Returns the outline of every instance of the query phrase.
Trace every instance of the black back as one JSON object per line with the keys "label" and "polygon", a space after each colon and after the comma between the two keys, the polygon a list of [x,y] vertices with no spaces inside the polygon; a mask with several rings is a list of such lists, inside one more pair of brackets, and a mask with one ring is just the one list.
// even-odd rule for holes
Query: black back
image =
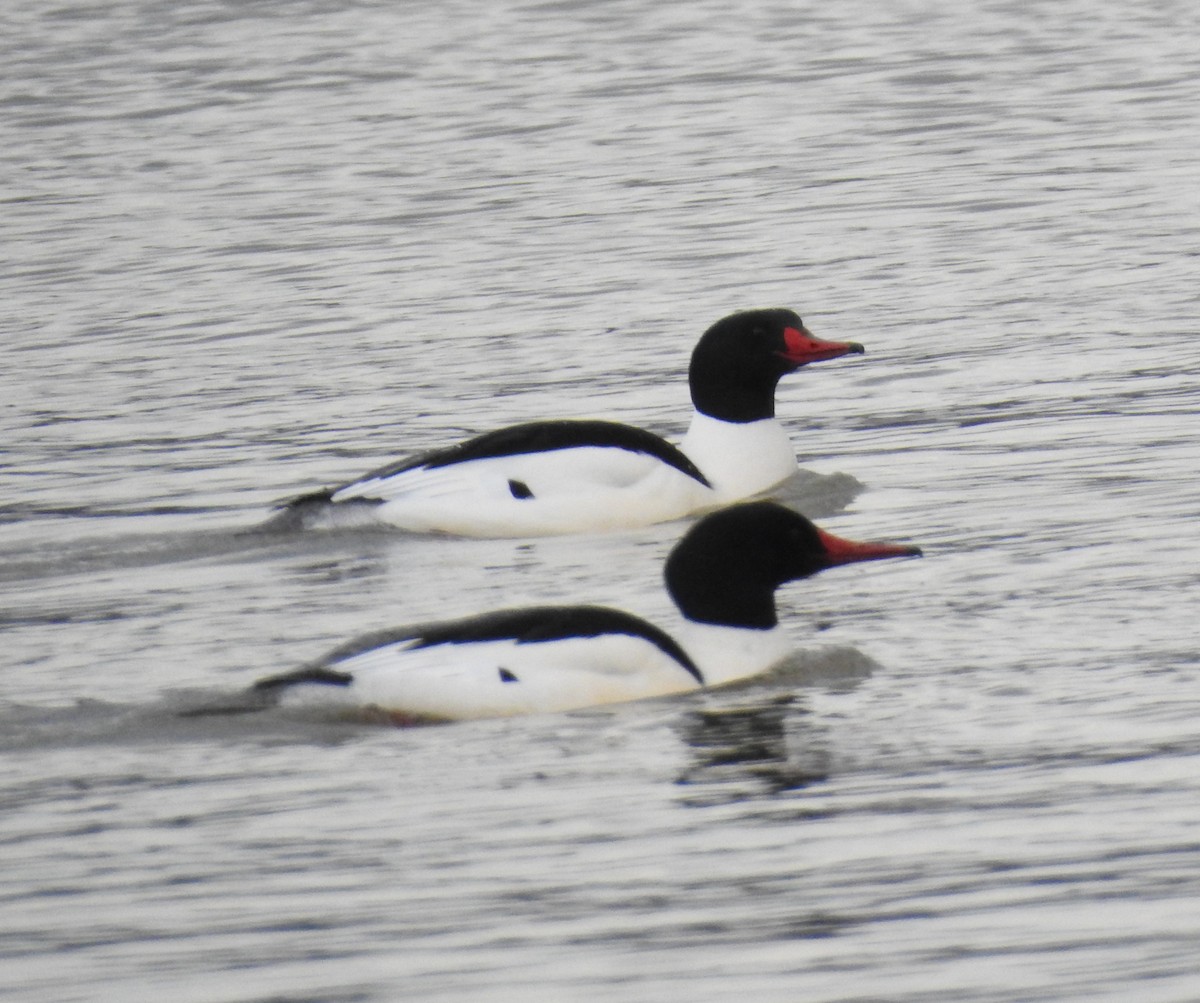
{"label": "black back", "polygon": [[339,663],[374,649],[403,642],[416,642],[412,647],[423,648],[441,645],[507,640],[528,644],[580,637],[595,637],[607,634],[621,634],[642,638],[660,649],[703,685],[704,681],[700,671],[687,653],[664,631],[634,615],[610,608],[593,606],[542,606],[497,611],[455,620],[434,622],[373,632],[354,639],[328,653],[318,664],[289,673],[264,679],[255,684],[255,690],[270,690],[297,683],[323,683],[331,685],[348,685],[354,677],[335,668]]}
{"label": "black back", "polygon": [[692,461],[679,449],[653,433],[626,424],[597,420],[556,420],[528,422],[485,433],[457,444],[383,466],[363,476],[360,481],[383,478],[417,468],[436,468],[474,460],[591,446],[623,449],[653,456],[706,486],[708,482]]}

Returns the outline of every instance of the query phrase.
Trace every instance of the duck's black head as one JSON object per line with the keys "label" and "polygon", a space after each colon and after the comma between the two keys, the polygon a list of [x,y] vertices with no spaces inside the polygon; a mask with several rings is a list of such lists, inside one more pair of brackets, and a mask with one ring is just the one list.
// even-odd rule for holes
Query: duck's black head
{"label": "duck's black head", "polygon": [[693,351],[689,371],[689,382],[694,406],[706,415],[726,421],[742,423],[773,417],[776,385],[782,376],[810,363],[865,352],[859,343],[827,341],[814,337],[804,326],[800,317],[788,308],[750,310],[732,314],[715,323],[703,335]]}
{"label": "duck's black head", "polygon": [[821,530],[801,514],[774,502],[764,501],[735,505],[704,517],[687,532],[668,557],[665,570],[666,587],[685,616],[694,621],[740,627],[769,629],[777,625],[774,591],[784,583],[806,578],[834,565],[893,557],[922,555],[918,547],[883,543],[864,543],[843,539]]}

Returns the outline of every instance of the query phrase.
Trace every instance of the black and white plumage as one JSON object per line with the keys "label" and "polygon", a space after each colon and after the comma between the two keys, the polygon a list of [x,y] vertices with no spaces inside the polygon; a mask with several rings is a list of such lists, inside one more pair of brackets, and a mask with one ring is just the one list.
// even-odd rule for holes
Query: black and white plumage
{"label": "black and white plumage", "polygon": [[267,701],[385,714],[399,723],[454,720],[559,711],[683,692],[749,677],[765,671],[787,654],[789,646],[777,623],[774,590],[837,564],[921,554],[915,546],[847,541],[822,531],[803,516],[776,503],[763,501],[736,505],[705,516],[686,533],[667,558],[664,574],[667,591],[684,618],[678,640],[641,618],[619,610],[593,606],[544,606],[496,611],[476,616],[371,633],[345,644],[310,666],[259,681],[254,690]]}
{"label": "black and white plumage", "polygon": [[381,523],[413,531],[482,537],[533,536],[630,528],[671,520],[756,496],[781,483],[798,470],[792,444],[775,417],[775,390],[780,377],[810,363],[865,351],[860,344],[817,340],[790,309],[759,309],[729,315],[709,328],[694,348],[688,373],[694,411],[687,435],[678,447],[646,430],[614,422],[594,420],[540,420],[500,429],[433,452],[388,464],[342,486],[307,494],[288,502],[267,527],[286,529]]}

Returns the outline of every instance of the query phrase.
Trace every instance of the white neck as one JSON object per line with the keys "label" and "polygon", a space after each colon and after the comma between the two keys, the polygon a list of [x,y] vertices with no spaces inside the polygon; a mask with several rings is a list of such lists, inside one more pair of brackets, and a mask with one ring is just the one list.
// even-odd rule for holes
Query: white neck
{"label": "white neck", "polygon": [[769,418],[747,423],[726,422],[696,411],[681,447],[708,479],[723,503],[753,496],[775,486],[796,472],[797,463],[789,437],[775,418]]}
{"label": "white neck", "polygon": [[792,645],[779,627],[767,630],[740,628],[688,621],[679,634],[685,648],[699,667],[707,685],[720,685],[762,673],[786,657],[792,649]]}

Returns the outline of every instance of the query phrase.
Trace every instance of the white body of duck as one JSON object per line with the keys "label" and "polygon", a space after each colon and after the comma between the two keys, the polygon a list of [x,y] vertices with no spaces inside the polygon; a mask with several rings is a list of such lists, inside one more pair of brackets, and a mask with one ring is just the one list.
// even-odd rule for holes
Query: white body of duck
{"label": "white body of duck", "polygon": [[254,689],[265,701],[385,716],[400,724],[553,712],[690,691],[757,675],[778,662],[791,648],[776,619],[774,592],[783,583],[804,578],[836,564],[919,554],[917,547],[847,541],[823,532],[802,516],[771,501],[735,505],[702,518],[673,549],[664,567],[667,590],[685,619],[676,639],[639,617],[618,610],[591,606],[546,606],[498,611],[462,619],[376,632],[342,646],[309,667],[260,681]]}
{"label": "white body of duck", "polygon": [[781,308],[736,313],[714,324],[696,344],[688,373],[695,414],[680,448],[647,431],[614,422],[585,420],[537,421],[501,429],[446,448],[384,466],[348,484],[293,499],[268,526],[288,529],[383,523],[412,531],[483,537],[532,536],[631,528],[676,519],[763,494],[798,470],[792,443],[774,415],[775,387],[782,376],[812,362],[863,352],[859,344],[823,341],[812,336],[795,313]]}

